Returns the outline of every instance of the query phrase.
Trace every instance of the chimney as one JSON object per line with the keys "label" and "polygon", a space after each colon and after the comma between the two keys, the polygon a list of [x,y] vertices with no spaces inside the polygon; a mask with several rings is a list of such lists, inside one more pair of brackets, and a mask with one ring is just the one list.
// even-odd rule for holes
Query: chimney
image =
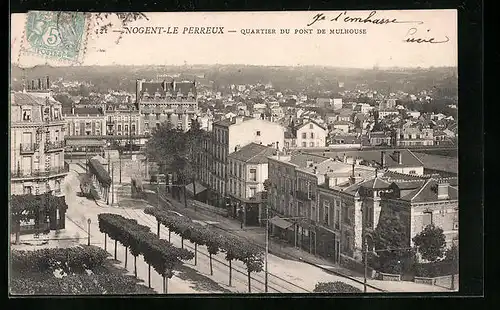
{"label": "chimney", "polygon": [[326,172],[324,175],[324,181],[325,179],[324,184],[325,184],[328,189],[330,186],[329,181],[330,183],[330,179],[327,174]]}
{"label": "chimney", "polygon": [[445,200],[449,198],[449,193],[448,191],[449,187],[449,183],[444,181],[439,181],[437,185],[437,192],[438,200]]}
{"label": "chimney", "polygon": [[399,151],[395,151],[397,158],[397,160],[398,164],[402,165],[402,155],[401,151],[397,150]]}
{"label": "chimney", "polygon": [[39,77],[38,82],[38,90],[42,90],[42,81]]}
{"label": "chimney", "polygon": [[344,152],[342,161],[345,163],[346,161],[346,155]]}
{"label": "chimney", "polygon": [[313,171],[314,174],[318,173],[317,172],[317,166],[314,166]]}
{"label": "chimney", "polygon": [[386,164],[385,151],[381,151],[381,166],[384,167],[386,166]]}
{"label": "chimney", "polygon": [[243,117],[236,117],[235,123],[237,124],[241,124],[243,121]]}
{"label": "chimney", "polygon": [[31,80],[31,90],[35,90],[36,89],[35,82],[34,80]]}
{"label": "chimney", "polygon": [[176,82],[174,79],[173,84],[173,89],[175,92],[176,88]]}
{"label": "chimney", "polygon": [[351,177],[353,177],[354,179],[355,175],[355,165],[353,162],[352,166],[352,170]]}
{"label": "chimney", "polygon": [[72,105],[71,112],[74,116],[75,111],[74,106],[75,105]]}
{"label": "chimney", "polygon": [[307,168],[308,167],[312,167],[312,166],[314,162],[311,160],[307,160],[306,163]]}

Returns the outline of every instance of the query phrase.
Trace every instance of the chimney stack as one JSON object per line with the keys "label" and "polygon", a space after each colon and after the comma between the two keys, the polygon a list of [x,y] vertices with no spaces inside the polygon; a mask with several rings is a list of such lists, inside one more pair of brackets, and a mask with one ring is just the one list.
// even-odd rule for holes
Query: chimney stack
{"label": "chimney stack", "polygon": [[398,164],[402,165],[402,154],[400,150],[399,150],[397,151],[396,152],[397,160]]}
{"label": "chimney stack", "polygon": [[38,90],[42,90],[42,81],[39,77],[38,82]]}
{"label": "chimney stack", "polygon": [[354,179],[355,175],[355,163],[353,163],[352,166],[352,170],[351,177],[353,177]]}
{"label": "chimney stack", "polygon": [[386,164],[385,151],[381,151],[381,164],[382,168],[386,166]]}
{"label": "chimney stack", "polygon": [[35,90],[36,89],[35,82],[34,80],[31,80],[31,90]]}
{"label": "chimney stack", "polygon": [[50,83],[50,80],[49,76],[46,77],[47,88],[49,91],[51,87]]}
{"label": "chimney stack", "polygon": [[438,186],[437,191],[438,200],[445,200],[449,198],[449,191],[448,193],[449,187],[449,183],[444,181],[439,181],[437,185]]}

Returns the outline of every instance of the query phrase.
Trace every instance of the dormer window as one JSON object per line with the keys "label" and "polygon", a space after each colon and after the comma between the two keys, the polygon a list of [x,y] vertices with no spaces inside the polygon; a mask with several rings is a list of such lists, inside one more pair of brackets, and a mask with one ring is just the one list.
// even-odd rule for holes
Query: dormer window
{"label": "dormer window", "polygon": [[22,120],[25,121],[29,121],[33,120],[31,118],[31,111],[32,113],[31,109],[23,109],[22,114]]}

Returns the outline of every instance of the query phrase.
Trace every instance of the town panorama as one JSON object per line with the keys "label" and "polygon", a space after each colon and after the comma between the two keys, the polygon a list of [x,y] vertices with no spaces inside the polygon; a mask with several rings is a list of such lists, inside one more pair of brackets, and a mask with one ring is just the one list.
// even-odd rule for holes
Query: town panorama
{"label": "town panorama", "polygon": [[325,67],[279,67],[226,65],[186,66],[99,66],[61,67],[38,66],[27,70],[12,66],[12,90],[10,94],[10,208],[11,254],[10,289],[12,294],[55,294],[302,293],[450,292],[458,289],[458,193],[457,68],[395,68],[341,69]]}

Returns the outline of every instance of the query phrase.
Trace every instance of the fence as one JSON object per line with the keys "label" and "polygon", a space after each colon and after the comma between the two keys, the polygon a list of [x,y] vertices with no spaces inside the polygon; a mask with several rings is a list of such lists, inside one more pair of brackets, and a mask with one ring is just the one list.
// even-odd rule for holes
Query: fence
{"label": "fence", "polygon": [[227,217],[228,215],[228,210],[225,208],[219,208],[203,203],[198,201],[192,200],[191,203],[193,206],[193,208],[199,208],[199,209],[214,213]]}
{"label": "fence", "polygon": [[[454,287],[456,290],[458,287],[459,278],[458,274],[454,275],[450,275],[431,278],[429,277],[415,277],[414,280],[415,283],[419,283],[431,285],[441,287],[448,289],[452,289]],[[453,285],[451,283],[455,282]]]}
{"label": "fence", "polygon": [[401,276],[398,274],[379,273],[378,273],[379,279],[383,281],[401,281]]}

